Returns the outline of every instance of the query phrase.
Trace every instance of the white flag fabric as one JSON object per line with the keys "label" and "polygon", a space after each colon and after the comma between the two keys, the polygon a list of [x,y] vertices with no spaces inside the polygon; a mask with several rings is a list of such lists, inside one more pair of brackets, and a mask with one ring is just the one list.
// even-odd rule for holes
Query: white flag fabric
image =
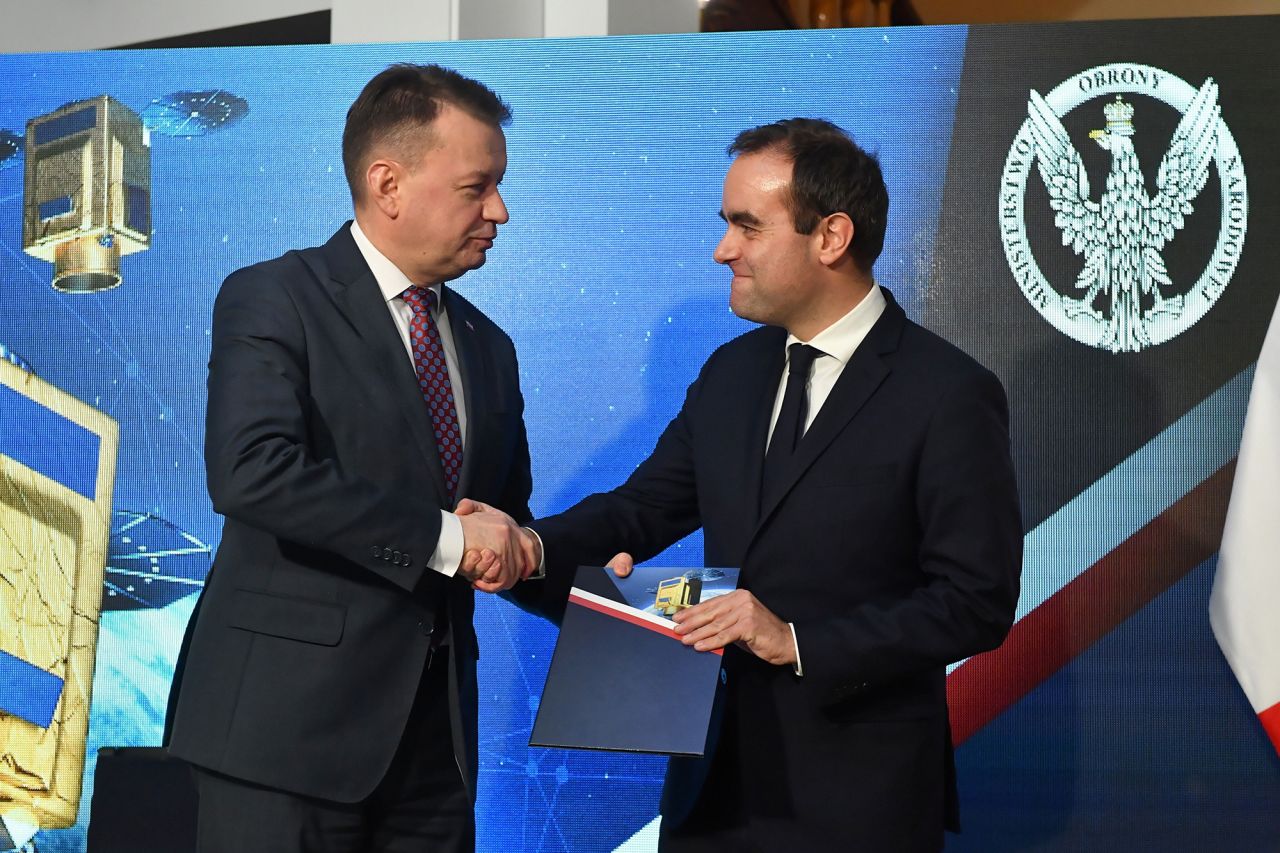
{"label": "white flag fabric", "polygon": [[1210,620],[1215,637],[1275,748],[1280,752],[1280,309],[1271,320],[1254,377],[1210,604]]}

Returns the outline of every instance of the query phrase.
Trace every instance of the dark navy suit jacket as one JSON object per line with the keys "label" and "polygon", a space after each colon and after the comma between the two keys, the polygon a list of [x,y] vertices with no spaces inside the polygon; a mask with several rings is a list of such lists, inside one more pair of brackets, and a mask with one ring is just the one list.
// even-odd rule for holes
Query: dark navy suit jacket
{"label": "dark navy suit jacket", "polygon": [[[226,517],[221,546],[186,637],[170,707],[170,751],[198,765],[252,782],[310,796],[349,802],[366,797],[383,777],[401,738],[442,611],[449,613],[455,753],[474,798],[476,766],[476,640],[471,624],[474,592],[462,578],[447,578],[425,565],[437,546],[441,509],[450,509],[429,414],[404,347],[371,272],[345,225],[327,244],[239,270],[224,282],[214,309],[205,456],[213,508]],[[465,299],[445,287],[443,297],[460,361],[468,420],[458,497],[476,498],[527,521],[531,479],[515,353],[509,337]]]}
{"label": "dark navy suit jacket", "polygon": [[[833,850],[924,850],[941,848],[944,823],[956,824],[955,785],[945,688],[945,665],[999,645],[1013,621],[1021,562],[1022,530],[1009,444],[1006,395],[996,377],[951,345],[910,321],[887,293],[888,306],[847,365],[800,444],[781,496],[761,504],[761,474],[770,419],[784,364],[786,332],[766,326],[723,345],[710,357],[655,449],[623,486],[532,525],[544,541],[549,575],[541,604],[553,618],[562,607],[575,564],[601,564],[620,550],[646,560],[700,526],[704,529],[706,566],[741,566],[741,583],[782,620],[794,623],[804,672],[768,665],[735,646],[725,650],[724,710],[733,725],[712,733],[709,752],[728,769],[716,785],[705,785],[708,759],[671,759],[664,795],[664,830],[678,827],[704,798],[737,797],[756,816],[762,849]],[[516,587],[531,603],[539,589]]]}

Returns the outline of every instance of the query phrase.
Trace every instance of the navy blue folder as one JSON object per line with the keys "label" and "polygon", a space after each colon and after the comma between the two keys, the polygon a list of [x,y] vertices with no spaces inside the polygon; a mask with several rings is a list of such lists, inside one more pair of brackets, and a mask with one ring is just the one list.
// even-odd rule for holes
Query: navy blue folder
{"label": "navy blue folder", "polygon": [[702,583],[702,601],[735,588],[737,569],[691,569],[639,567],[627,578],[618,580],[608,568],[579,566],[530,739],[530,745],[680,755],[703,755],[723,657],[720,652],[699,652],[683,644],[674,632],[675,623],[660,614],[653,605],[658,582],[672,578],[697,577]]}

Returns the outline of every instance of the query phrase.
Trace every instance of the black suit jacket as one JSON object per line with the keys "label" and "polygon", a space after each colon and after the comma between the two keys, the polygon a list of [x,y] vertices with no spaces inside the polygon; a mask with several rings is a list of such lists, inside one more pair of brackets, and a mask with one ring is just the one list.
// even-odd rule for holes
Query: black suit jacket
{"label": "black suit jacket", "polygon": [[[214,509],[226,517],[221,545],[184,643],[171,704],[170,751],[200,766],[252,782],[331,801],[356,801],[368,795],[381,780],[398,745],[431,648],[433,631],[447,607],[452,667],[451,693],[456,754],[473,796],[476,767],[476,641],[471,622],[474,593],[462,578],[446,578],[425,565],[437,546],[441,508],[449,509],[430,417],[407,354],[371,272],[345,225],[327,244],[239,270],[226,280],[214,305],[205,462]],[[442,294],[460,361],[468,416],[459,494],[490,503],[523,520],[529,518],[530,470],[515,352],[509,338],[474,306],[446,287]]]}
{"label": "black suit jacket", "polygon": [[[955,791],[945,692],[945,664],[999,645],[1013,622],[1023,537],[1009,448],[1006,395],[994,376],[956,348],[908,320],[886,291],[889,305],[851,359],[805,435],[780,496],[761,505],[761,474],[771,413],[784,365],[785,331],[761,328],[729,342],[711,355],[655,449],[625,484],[610,493],[591,496],[562,514],[533,524],[545,544],[549,577],[542,603],[552,616],[562,607],[574,564],[601,564],[619,550],[646,559],[702,525],[707,566],[741,566],[741,583],[782,620],[794,623],[804,674],[768,664],[733,646],[725,651],[724,735],[709,745],[721,769],[707,785],[708,760],[672,759],[664,793],[664,831],[678,827],[707,798],[736,797],[752,815],[764,849],[912,850],[941,848],[944,821],[955,824]],[[530,602],[538,589],[521,590]]]}

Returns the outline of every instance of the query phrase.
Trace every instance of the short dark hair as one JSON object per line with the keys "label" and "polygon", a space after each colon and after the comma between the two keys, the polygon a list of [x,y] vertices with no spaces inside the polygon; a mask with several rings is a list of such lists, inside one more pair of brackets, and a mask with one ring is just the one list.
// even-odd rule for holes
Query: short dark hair
{"label": "short dark hair", "polygon": [[855,225],[851,253],[860,268],[869,272],[883,249],[889,200],[878,159],[858,146],[845,131],[828,121],[808,118],[792,118],[742,131],[727,148],[731,156],[776,151],[792,161],[793,171],[788,202],[796,232],[811,234],[822,218],[838,212],[846,213]]}
{"label": "short dark hair", "polygon": [[348,111],[342,142],[342,154],[345,172],[354,202],[359,203],[363,190],[365,165],[371,151],[379,144],[386,143],[408,154],[417,154],[430,139],[428,129],[439,113],[442,104],[449,104],[494,127],[506,125],[512,118],[510,107],[484,84],[438,65],[418,65],[402,63],[390,66],[368,82]]}

